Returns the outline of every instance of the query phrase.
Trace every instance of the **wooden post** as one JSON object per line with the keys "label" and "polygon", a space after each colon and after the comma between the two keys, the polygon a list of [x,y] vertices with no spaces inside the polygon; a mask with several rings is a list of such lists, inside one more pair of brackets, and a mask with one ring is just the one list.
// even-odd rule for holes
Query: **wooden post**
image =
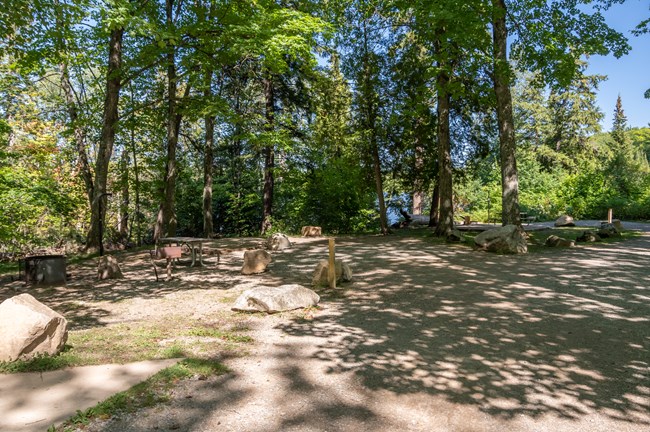
{"label": "wooden post", "polygon": [[611,224],[613,219],[613,210],[614,209],[610,208],[608,210],[608,223]]}
{"label": "wooden post", "polygon": [[328,275],[329,288],[336,289],[336,279],[335,256],[335,238],[329,238],[329,252]]}

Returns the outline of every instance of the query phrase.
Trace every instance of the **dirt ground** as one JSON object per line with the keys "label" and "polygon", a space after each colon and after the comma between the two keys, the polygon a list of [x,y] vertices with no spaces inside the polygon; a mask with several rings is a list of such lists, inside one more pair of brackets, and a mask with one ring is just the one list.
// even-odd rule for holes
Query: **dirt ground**
{"label": "dirt ground", "polygon": [[[390,236],[337,237],[337,256],[351,264],[355,279],[335,292],[321,292],[321,306],[316,310],[270,315],[247,315],[250,334],[255,340],[246,356],[222,355],[231,372],[219,377],[180,382],[170,403],[111,419],[93,421],[84,431],[451,431],[455,432],[512,431],[650,431],[650,225],[623,224],[644,231],[640,236],[622,243],[589,245],[518,256],[503,256],[474,251],[466,246],[433,243],[425,230],[405,230]],[[208,246],[223,251],[219,265],[212,255],[204,268],[177,267],[174,281],[157,283],[144,252],[117,254],[126,278],[120,281],[96,282],[94,262],[69,267],[73,277],[64,289],[29,288],[31,295],[68,317],[72,330],[181,314],[193,319],[231,313],[229,306],[242,291],[256,285],[309,284],[317,261],[327,258],[327,239],[292,238],[294,248],[274,254],[268,273],[256,276],[240,275],[243,251],[256,246],[259,239],[216,239]],[[0,301],[14,294],[15,284],[2,284]]]}

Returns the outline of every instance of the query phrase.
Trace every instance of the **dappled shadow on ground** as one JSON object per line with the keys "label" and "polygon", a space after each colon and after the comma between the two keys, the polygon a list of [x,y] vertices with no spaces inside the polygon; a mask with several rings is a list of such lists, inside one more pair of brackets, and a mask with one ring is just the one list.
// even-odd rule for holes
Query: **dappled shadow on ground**
{"label": "dappled shadow on ground", "polygon": [[90,259],[79,263],[69,264],[67,270],[69,276],[66,285],[51,286],[27,285],[23,282],[5,280],[0,282],[0,302],[21,293],[29,293],[38,300],[65,316],[74,330],[102,325],[110,322],[113,307],[109,305],[119,303],[129,300],[159,299],[167,296],[192,290],[214,290],[225,291],[237,286],[243,286],[253,281],[254,277],[245,278],[240,274],[241,266],[241,256],[246,249],[256,247],[261,239],[254,238],[234,239],[211,240],[204,244],[206,252],[203,266],[190,267],[189,257],[185,257],[173,266],[173,280],[165,281],[164,261],[157,261],[160,281],[156,281],[154,270],[147,251],[126,251],[113,254],[119,262],[124,279],[97,280],[97,259]]}
{"label": "dappled shadow on ground", "polygon": [[378,237],[339,239],[338,250],[353,266],[355,281],[342,298],[324,296],[325,303],[332,302],[334,306],[311,321],[297,320],[279,327],[288,334],[300,337],[317,337],[318,345],[314,356],[327,364],[329,374],[352,372],[370,389],[386,389],[398,394],[426,393],[454,403],[473,406],[490,415],[509,420],[521,414],[535,418],[547,414],[573,421],[595,413],[610,419],[650,427],[650,278],[647,267],[650,262],[650,240],[648,236],[618,244],[598,245],[558,251],[555,255],[504,256],[475,252],[461,246],[432,245],[426,238]]}
{"label": "dappled shadow on ground", "polygon": [[[412,417],[452,416],[461,407],[476,411],[490,418],[493,431],[506,422],[553,417],[569,423],[596,415],[616,425],[631,425],[630,430],[650,429],[650,272],[650,237],[646,236],[616,244],[598,244],[523,256],[504,256],[473,251],[465,246],[436,244],[424,231],[387,236],[337,237],[337,256],[351,264],[355,282],[335,292],[321,292],[323,308],[311,320],[298,313],[277,318],[286,341],[263,349],[259,362],[237,370],[215,381],[189,383],[175,402],[176,424],[159,424],[158,429],[195,430],[395,430],[404,425],[381,411],[388,397],[417,401]],[[219,265],[212,256],[206,267],[192,268],[180,265],[174,271],[175,281],[157,283],[145,252],[118,255],[126,279],[117,281],[95,281],[95,262],[72,266],[73,278],[66,287],[28,289],[40,300],[61,311],[79,327],[111,324],[117,306],[145,309],[153,304],[158,309],[130,317],[145,320],[152,314],[174,314],[175,303],[186,290],[199,291],[191,300],[215,301],[214,292],[235,294],[254,285],[309,284],[317,262],[327,258],[327,239],[296,239],[292,249],[274,254],[268,273],[247,277],[240,275],[242,250],[256,246],[256,239],[218,245],[231,251],[223,254]],[[141,423],[137,416],[105,430],[152,430],[152,422]],[[514,427],[510,430],[574,430],[532,427],[527,429]],[[487,430],[486,425],[449,430]],[[255,316],[258,323],[268,323],[271,317]],[[168,304],[147,301],[167,296]],[[252,418],[258,423],[241,423]],[[588,430],[609,430],[598,426]]]}
{"label": "dappled shadow on ground", "polygon": [[375,413],[362,392],[352,391],[337,378],[333,381],[324,379],[318,367],[312,367],[315,360],[306,358],[306,354],[313,348],[308,340],[304,344],[292,342],[267,344],[260,355],[233,358],[226,355],[220,357],[219,361],[229,365],[232,360],[237,360],[235,367],[225,375],[206,379],[194,378],[176,383],[170,406],[158,406],[144,409],[131,416],[118,416],[106,421],[96,421],[87,430],[96,432],[148,431],[153,430],[208,431],[307,431],[321,430],[338,431],[378,430],[390,424]]}

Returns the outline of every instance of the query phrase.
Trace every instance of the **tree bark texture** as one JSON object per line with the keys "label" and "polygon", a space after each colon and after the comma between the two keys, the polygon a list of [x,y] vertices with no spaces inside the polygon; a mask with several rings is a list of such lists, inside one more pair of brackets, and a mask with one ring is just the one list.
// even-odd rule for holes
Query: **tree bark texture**
{"label": "tree bark texture", "polygon": [[[167,55],[168,113],[167,122],[167,155],[164,179],[164,187],[162,201],[160,205],[154,231],[154,240],[158,241],[164,235],[175,236],[177,229],[177,221],[175,209],[175,202],[177,171],[176,153],[182,117],[177,111],[177,97],[178,79],[176,71],[176,47],[169,43]],[[173,0],[166,0],[166,21],[168,26],[173,26]],[[189,95],[189,82],[185,90],[185,96]]]}
{"label": "tree bark texture", "polygon": [[162,201],[159,207],[158,215],[154,231],[154,236],[155,242],[164,236],[175,236],[176,232],[177,224],[175,212],[175,190],[177,174],[176,157],[176,153],[178,142],[179,127],[177,125],[177,81],[175,59],[175,47],[169,47],[169,51],[167,55],[168,93],[166,148],[167,152]]}
{"label": "tree bark texture", "polygon": [[[263,148],[264,164],[263,195],[263,209],[261,231],[262,235],[266,234],[271,228],[272,224],[272,214],[274,187],[274,176],[275,160],[274,143],[265,143]],[[263,84],[264,88],[266,127],[269,134],[274,130],[274,112],[275,102],[272,75],[267,74],[264,79]]]}
{"label": "tree bark texture", "polygon": [[432,196],[431,206],[429,216],[429,222],[428,227],[437,227],[439,220],[439,203],[440,199],[439,188],[439,184],[437,180],[434,185]]}
{"label": "tree bark texture", "polygon": [[493,74],[493,80],[496,99],[500,149],[502,188],[502,225],[512,224],[521,225],[518,198],[518,175],[516,163],[516,148],[512,98],[510,87],[510,69],[508,63],[507,48],[506,6],[504,0],[493,0],[494,15],[493,30],[494,69]]}
{"label": "tree bark texture", "polygon": [[425,150],[420,141],[420,136],[416,137],[415,153],[414,170],[416,175],[413,187],[412,202],[412,214],[417,215],[421,215],[424,198],[423,187],[424,183],[422,179],[422,173],[424,165],[424,156]]}
{"label": "tree bark texture", "polygon": [[130,199],[129,176],[129,170],[130,160],[128,151],[125,148],[121,155],[120,168],[120,174],[121,198],[119,210],[119,215],[118,230],[121,241],[126,243],[129,237],[129,224],[130,216],[129,209]]}
{"label": "tree bark texture", "polygon": [[370,142],[373,161],[373,166],[376,190],[378,199],[380,222],[380,229],[382,234],[385,235],[389,233],[388,227],[386,206],[385,203],[383,191],[383,186],[381,164],[379,153],[379,148],[376,135],[376,131],[374,129],[369,132],[371,133]]}
{"label": "tree bark texture", "polygon": [[142,217],[140,209],[140,182],[139,171],[135,138],[135,131],[133,126],[131,129],[131,148],[133,159],[134,188],[135,190],[135,215],[132,219],[131,226],[133,230],[133,223],[136,227],[136,245],[140,246],[142,242],[141,221]]}
{"label": "tree bark texture", "polygon": [[118,110],[119,94],[121,86],[122,45],[124,28],[112,29],[110,36],[106,93],[105,97],[102,127],[95,169],[95,177],[93,191],[94,195],[91,207],[91,221],[90,228],[87,238],[87,248],[92,249],[99,248],[100,240],[100,224],[104,225],[107,199],[107,181],[109,162],[112,155],[118,119]]}
{"label": "tree bark texture", "polygon": [[365,53],[363,57],[363,82],[362,91],[365,109],[364,128],[368,138],[369,149],[372,159],[373,171],[376,191],[379,209],[380,225],[380,232],[384,235],[389,234],[388,222],[383,190],[383,184],[381,162],[379,151],[379,145],[376,126],[378,113],[377,101],[374,95],[372,81],[373,75],[370,56],[367,39],[365,39],[364,47]]}
{"label": "tree bark texture", "polygon": [[[205,137],[204,160],[204,177],[203,202],[204,238],[212,238],[214,230],[213,223],[212,200],[213,174],[213,162],[215,117],[210,114],[205,117]],[[211,95],[211,89],[212,73],[210,70],[206,75],[204,95],[207,100]]]}
{"label": "tree bark texture", "polygon": [[449,120],[450,100],[450,96],[447,90],[449,82],[449,76],[444,72],[439,72],[437,79],[437,126],[438,148],[438,182],[437,182],[439,193],[439,220],[435,231],[435,235],[441,237],[447,237],[451,232],[453,228],[453,198],[452,175],[450,131]]}

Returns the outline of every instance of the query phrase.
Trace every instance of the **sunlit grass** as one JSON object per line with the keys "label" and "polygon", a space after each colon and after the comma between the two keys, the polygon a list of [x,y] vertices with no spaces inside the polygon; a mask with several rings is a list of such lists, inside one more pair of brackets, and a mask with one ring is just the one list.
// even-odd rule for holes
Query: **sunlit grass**
{"label": "sunlit grass", "polygon": [[162,322],[142,322],[114,325],[70,332],[65,349],[58,356],[40,356],[29,361],[0,362],[0,373],[40,372],[76,366],[107,364],[122,364],[146,360],[192,357],[199,358],[210,357],[217,351],[241,351],[241,346],[254,340],[246,334],[247,328],[243,326],[228,326],[228,329],[220,328],[218,323],[191,321],[186,320],[182,317],[168,317]]}

